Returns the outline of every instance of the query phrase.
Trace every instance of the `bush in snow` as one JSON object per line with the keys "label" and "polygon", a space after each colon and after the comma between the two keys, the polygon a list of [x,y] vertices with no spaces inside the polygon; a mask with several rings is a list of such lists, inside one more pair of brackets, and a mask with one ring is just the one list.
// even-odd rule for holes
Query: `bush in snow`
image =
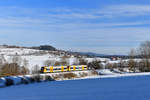
{"label": "bush in snow", "polygon": [[69,79],[78,77],[77,76],[77,75],[73,73],[67,73],[63,74],[63,77]]}
{"label": "bush in snow", "polygon": [[79,65],[87,65],[88,63],[88,61],[87,61],[83,58],[79,58]]}
{"label": "bush in snow", "polygon": [[108,62],[105,66],[106,69],[111,69],[112,71],[113,67],[113,64],[109,63]]}
{"label": "bush in snow", "polygon": [[61,77],[59,74],[54,74],[56,75],[52,75],[52,77],[54,80],[58,80],[62,78]]}
{"label": "bush in snow", "polygon": [[56,61],[54,65],[55,66],[60,66],[62,64],[58,61]]}
{"label": "bush in snow", "polygon": [[150,61],[146,59],[144,59],[140,61],[139,63],[140,67],[139,65],[139,70],[142,72],[150,72]]}
{"label": "bush in snow", "polygon": [[96,69],[94,70],[99,69],[103,69],[103,64],[102,66],[101,61],[99,61],[95,60],[97,61],[92,61],[92,62],[88,64],[89,69]]}
{"label": "bush in snow", "polygon": [[85,77],[88,76],[88,73],[83,72],[79,73],[80,78],[81,77]]}
{"label": "bush in snow", "polygon": [[36,74],[31,77],[31,82],[36,82],[49,81],[54,81],[54,79],[49,75],[44,75]]}
{"label": "bush in snow", "polygon": [[54,80],[50,75],[46,75],[45,77],[45,81],[54,81]]}
{"label": "bush in snow", "polygon": [[30,79],[26,77],[22,77],[21,79],[21,83],[24,84],[29,84],[30,83]]}
{"label": "bush in snow", "polygon": [[29,75],[31,76],[26,76],[22,77],[25,78],[21,80],[26,81],[28,82],[24,82],[28,84],[29,83],[34,83],[35,81],[33,77],[34,76]]}
{"label": "bush in snow", "polygon": [[14,85],[14,81],[10,78],[5,78],[6,82],[5,80],[5,85],[8,86]]}
{"label": "bush in snow", "polygon": [[131,58],[128,62],[128,66],[130,71],[136,72],[137,62],[132,59]]}
{"label": "bush in snow", "polygon": [[98,72],[94,70],[90,73],[93,75],[98,75]]}
{"label": "bush in snow", "polygon": [[35,74],[37,75],[33,75],[31,78],[33,83],[34,82],[41,82],[41,76],[39,74]]}
{"label": "bush in snow", "polygon": [[61,58],[60,59],[60,60],[55,62],[54,66],[62,66],[60,65],[65,66],[69,65],[69,62],[67,58],[63,57]]}

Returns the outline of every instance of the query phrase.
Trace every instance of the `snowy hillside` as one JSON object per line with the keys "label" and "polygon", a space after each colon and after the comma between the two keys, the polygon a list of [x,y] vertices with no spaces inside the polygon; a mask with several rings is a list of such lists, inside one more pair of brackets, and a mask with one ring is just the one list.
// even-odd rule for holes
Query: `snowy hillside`
{"label": "snowy hillside", "polygon": [[[68,60],[70,65],[74,63],[77,63],[78,62],[76,57],[73,56],[75,55],[71,55],[64,53],[66,52],[60,51],[49,51],[37,50],[33,49],[21,48],[8,48],[1,46],[0,49],[0,59],[4,61],[2,62],[6,62],[11,63],[12,59],[12,57],[17,56],[19,56],[21,60],[26,60],[28,63],[27,67],[30,69],[31,69],[35,66],[38,65],[36,66],[42,67],[40,66],[45,66],[44,63],[45,61],[49,60],[60,61],[60,59],[64,56],[68,56],[67,60]],[[96,60],[101,61],[105,61],[110,59],[100,58],[85,58],[84,56],[84,59],[88,62],[90,62],[96,59]]]}
{"label": "snowy hillside", "polygon": [[10,48],[0,47],[0,53],[1,59],[3,59],[7,62],[11,62],[11,61],[10,59],[14,56],[19,56],[22,60],[26,59],[28,62],[28,68],[31,68],[36,65],[41,66],[42,66],[44,61],[48,60],[50,58],[55,58],[63,56],[61,55],[57,55],[52,52],[45,51],[32,49],[20,48]]}

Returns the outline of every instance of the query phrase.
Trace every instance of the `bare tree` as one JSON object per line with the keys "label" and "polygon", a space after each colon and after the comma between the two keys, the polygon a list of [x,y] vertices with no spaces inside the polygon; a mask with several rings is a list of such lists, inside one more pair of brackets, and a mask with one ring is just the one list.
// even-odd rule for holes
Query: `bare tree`
{"label": "bare tree", "polygon": [[22,61],[22,58],[19,56],[12,56],[12,63],[17,63],[15,64],[21,65]]}
{"label": "bare tree", "polygon": [[150,41],[147,41],[143,42],[140,46],[139,51],[140,55],[146,59],[149,59],[150,57]]}
{"label": "bare tree", "polygon": [[134,72],[136,72],[137,67],[137,63],[134,59],[137,54],[135,49],[131,49],[130,54],[129,52],[130,61],[129,59],[128,64],[129,70],[130,70]]}
{"label": "bare tree", "polygon": [[137,54],[136,50],[135,49],[131,49],[131,52],[130,50],[129,55],[130,59],[134,59]]}
{"label": "bare tree", "polygon": [[37,65],[36,65],[32,67],[32,74],[39,74],[40,72],[40,67]]}
{"label": "bare tree", "polygon": [[145,71],[143,72],[147,71],[145,72],[150,71],[150,41],[146,41],[142,43],[141,44],[139,48],[139,55],[141,55],[143,59],[140,63],[141,63],[141,65],[139,69],[141,70],[139,71]]}
{"label": "bare tree", "polygon": [[26,67],[22,66],[20,69],[20,73],[23,75],[29,74],[29,69]]}
{"label": "bare tree", "polygon": [[0,63],[1,65],[5,63],[6,63],[6,59],[5,59],[4,55],[0,55]]}
{"label": "bare tree", "polygon": [[136,72],[137,66],[137,64],[135,60],[134,59],[130,59],[128,62],[129,71],[130,70],[134,72]]}
{"label": "bare tree", "polygon": [[24,59],[23,60],[23,64],[20,70],[21,70],[21,74],[26,75],[24,74],[29,74],[28,64],[29,66],[28,60]]}
{"label": "bare tree", "polygon": [[8,76],[21,75],[20,68],[20,66],[16,63],[11,63],[9,64],[4,64],[1,69],[1,72],[0,72],[2,76]]}
{"label": "bare tree", "polygon": [[23,66],[26,67],[30,64],[29,63],[28,60],[24,59],[23,60]]}

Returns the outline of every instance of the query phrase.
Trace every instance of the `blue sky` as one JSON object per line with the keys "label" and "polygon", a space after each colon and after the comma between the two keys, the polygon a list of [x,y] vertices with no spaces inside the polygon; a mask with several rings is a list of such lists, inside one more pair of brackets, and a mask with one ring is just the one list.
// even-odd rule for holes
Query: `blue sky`
{"label": "blue sky", "polygon": [[0,3],[0,44],[8,44],[26,46],[35,46],[43,44],[49,44],[61,49],[76,51],[93,52],[105,54],[128,54],[131,48],[136,48],[142,42],[146,40],[150,40],[150,0],[1,0]]}

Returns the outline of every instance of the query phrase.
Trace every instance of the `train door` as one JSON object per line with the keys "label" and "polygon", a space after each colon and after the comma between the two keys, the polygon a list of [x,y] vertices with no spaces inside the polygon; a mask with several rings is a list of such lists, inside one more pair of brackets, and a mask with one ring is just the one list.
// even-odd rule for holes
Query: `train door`
{"label": "train door", "polygon": [[70,66],[67,66],[67,71],[70,71]]}

